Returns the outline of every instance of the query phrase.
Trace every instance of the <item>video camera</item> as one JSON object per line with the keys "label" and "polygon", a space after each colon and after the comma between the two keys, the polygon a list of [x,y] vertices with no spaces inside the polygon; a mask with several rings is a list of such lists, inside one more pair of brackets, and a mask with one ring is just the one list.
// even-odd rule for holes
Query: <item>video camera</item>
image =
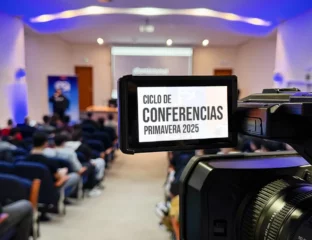
{"label": "video camera", "polygon": [[127,76],[119,80],[119,109],[120,149],[126,153],[185,150],[235,146],[238,133],[285,142],[291,145],[298,152],[248,153],[225,155],[196,156],[189,162],[180,179],[180,223],[181,239],[190,240],[312,240],[312,156],[312,94],[301,92],[297,89],[265,89],[262,93],[251,95],[237,102],[237,81],[235,76],[180,77],[176,76],[168,77]]}

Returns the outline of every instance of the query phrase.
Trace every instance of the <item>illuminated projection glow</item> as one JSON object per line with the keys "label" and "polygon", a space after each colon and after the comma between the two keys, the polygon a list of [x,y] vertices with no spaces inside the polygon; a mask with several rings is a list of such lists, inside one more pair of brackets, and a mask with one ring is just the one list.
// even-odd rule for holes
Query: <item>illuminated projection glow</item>
{"label": "illuminated projection glow", "polygon": [[223,19],[229,21],[233,21],[242,22],[253,25],[262,26],[270,26],[271,22],[262,19],[242,16],[236,14],[217,11],[206,8],[184,9],[170,9],[150,7],[136,8],[113,8],[97,6],[90,6],[88,7],[74,10],[70,10],[52,14],[41,15],[30,19],[30,22],[37,23],[41,23],[48,22],[60,19],[66,19],[73,18],[81,16],[98,15],[119,14],[123,14],[145,16],[157,16],[176,15],[180,15],[200,17],[207,17]]}
{"label": "illuminated projection glow", "polygon": [[111,48],[112,61],[113,85],[113,89],[117,90],[117,83],[118,79],[126,75],[147,76],[159,76],[182,75],[186,76],[188,75],[192,75],[192,60],[193,52],[192,48],[160,47],[127,47],[115,46]]}

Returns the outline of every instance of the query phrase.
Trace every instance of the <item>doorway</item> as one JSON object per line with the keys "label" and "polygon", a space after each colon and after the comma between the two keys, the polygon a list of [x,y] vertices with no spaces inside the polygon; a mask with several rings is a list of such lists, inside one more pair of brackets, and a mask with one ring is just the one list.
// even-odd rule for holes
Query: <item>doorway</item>
{"label": "doorway", "polygon": [[93,105],[93,67],[77,66],[75,68],[75,74],[76,74],[78,78],[79,98],[79,107],[80,111],[86,111],[86,108]]}
{"label": "doorway", "polygon": [[214,75],[217,76],[224,76],[233,75],[233,69],[215,69],[214,71]]}

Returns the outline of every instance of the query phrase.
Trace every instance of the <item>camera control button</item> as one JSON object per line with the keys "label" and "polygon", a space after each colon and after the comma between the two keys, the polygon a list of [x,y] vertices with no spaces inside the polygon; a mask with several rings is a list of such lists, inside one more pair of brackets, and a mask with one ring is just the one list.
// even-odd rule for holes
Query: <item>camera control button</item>
{"label": "camera control button", "polygon": [[226,236],[227,234],[227,222],[224,220],[215,220],[214,222],[214,226],[213,230],[214,236]]}

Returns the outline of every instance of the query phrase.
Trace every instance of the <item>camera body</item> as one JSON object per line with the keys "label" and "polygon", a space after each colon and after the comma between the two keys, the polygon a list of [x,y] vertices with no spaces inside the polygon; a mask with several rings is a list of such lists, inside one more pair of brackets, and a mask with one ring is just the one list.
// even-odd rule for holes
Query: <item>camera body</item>
{"label": "camera body", "polygon": [[[297,225],[306,221],[305,217],[306,211],[295,216],[297,221],[294,221],[291,210],[284,217],[280,213],[287,210],[283,201],[290,197],[286,192],[287,188],[298,188],[305,186],[301,200],[304,201],[312,195],[312,187],[307,187],[311,182],[312,167],[301,157],[294,152],[287,153],[257,154],[247,154],[217,155],[194,157],[186,168],[181,178],[180,197],[180,226],[182,239],[188,240],[192,239],[201,240],[207,239],[214,240],[220,239],[227,240],[270,239],[295,239],[298,230]],[[311,231],[305,233],[302,229],[299,234],[304,239],[309,239]],[[263,201],[257,206],[255,202],[257,197]],[[289,227],[285,228],[285,223],[289,221]],[[277,202],[278,206],[272,206],[272,204]],[[282,224],[276,223],[277,218]],[[283,191],[287,196],[282,195]],[[312,205],[308,209],[312,210]]]}
{"label": "camera body", "polygon": [[[297,89],[266,89],[261,93],[251,95],[237,102],[237,80],[235,76],[220,76],[182,77],[178,76],[156,77],[145,76],[141,77],[127,76],[119,80],[119,104],[120,148],[124,153],[133,154],[140,152],[171,151],[229,147],[236,145],[237,133],[289,143],[297,152],[288,152],[218,155],[211,155],[193,158],[186,167],[180,180],[180,222],[181,240],[310,240],[312,235],[312,143],[312,93],[302,93]],[[189,124],[198,126],[186,132],[172,130]],[[217,109],[221,110],[221,114],[217,114]]]}

